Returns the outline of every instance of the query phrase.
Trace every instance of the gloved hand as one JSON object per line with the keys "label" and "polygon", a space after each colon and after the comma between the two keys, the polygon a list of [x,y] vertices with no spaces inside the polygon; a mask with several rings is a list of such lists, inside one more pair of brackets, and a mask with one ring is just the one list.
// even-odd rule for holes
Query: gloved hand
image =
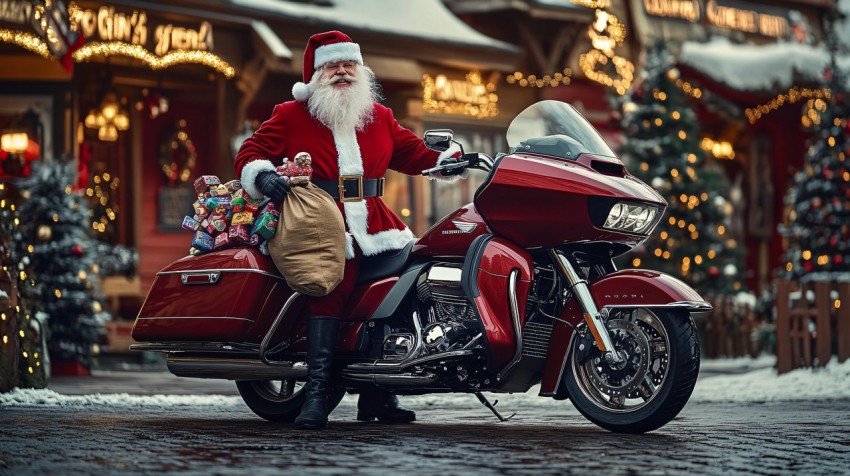
{"label": "gloved hand", "polygon": [[[454,176],[461,175],[465,172],[466,168],[464,167],[457,167],[450,169],[442,170],[438,173],[443,176]],[[454,164],[460,162],[460,158],[449,157],[439,160],[437,164],[439,166],[444,166]]]}
{"label": "gloved hand", "polygon": [[[456,163],[462,160],[462,152],[460,146],[453,142],[450,147],[445,151],[441,153],[436,165],[438,166],[443,166]],[[447,177],[464,175],[466,168],[464,167],[459,167],[449,170],[442,170],[438,172],[439,176]]]}
{"label": "gloved hand", "polygon": [[275,203],[281,203],[285,198],[291,188],[286,177],[278,175],[276,172],[268,170],[258,174],[255,183],[257,187],[263,194],[271,199]]}

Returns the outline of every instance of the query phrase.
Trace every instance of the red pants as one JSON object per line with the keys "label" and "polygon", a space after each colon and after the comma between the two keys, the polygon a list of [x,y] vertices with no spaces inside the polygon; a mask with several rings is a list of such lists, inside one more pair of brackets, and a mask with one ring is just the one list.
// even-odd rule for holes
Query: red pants
{"label": "red pants", "polygon": [[354,248],[355,255],[354,258],[346,260],[343,279],[330,294],[320,297],[312,297],[309,302],[309,316],[317,316],[334,317],[338,319],[343,317],[345,307],[349,298],[356,286],[363,254],[355,243]]}

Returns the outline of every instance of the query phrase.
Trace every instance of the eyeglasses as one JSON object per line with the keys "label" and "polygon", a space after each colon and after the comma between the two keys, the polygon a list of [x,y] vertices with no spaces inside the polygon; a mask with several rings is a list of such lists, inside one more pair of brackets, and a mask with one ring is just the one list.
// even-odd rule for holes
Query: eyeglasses
{"label": "eyeglasses", "polygon": [[328,72],[337,71],[341,67],[347,72],[351,73],[355,70],[357,63],[350,61],[345,61],[343,62],[336,62],[326,63],[323,67],[324,71]]}

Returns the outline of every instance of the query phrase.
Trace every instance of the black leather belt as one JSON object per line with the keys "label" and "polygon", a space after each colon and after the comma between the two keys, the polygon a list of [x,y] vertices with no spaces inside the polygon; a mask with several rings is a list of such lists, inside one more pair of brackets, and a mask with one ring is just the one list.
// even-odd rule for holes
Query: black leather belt
{"label": "black leather belt", "polygon": [[383,195],[384,187],[384,178],[372,179],[365,179],[361,176],[340,176],[337,181],[331,180],[313,180],[312,183],[327,192],[333,198],[342,202],[348,202],[359,201],[366,197],[379,197]]}

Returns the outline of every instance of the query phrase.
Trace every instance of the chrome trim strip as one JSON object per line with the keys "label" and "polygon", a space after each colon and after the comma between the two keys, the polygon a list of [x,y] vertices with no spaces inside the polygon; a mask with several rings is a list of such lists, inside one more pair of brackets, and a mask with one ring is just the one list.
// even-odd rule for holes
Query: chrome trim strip
{"label": "chrome trim strip", "polygon": [[251,355],[257,356],[257,344],[190,342],[180,341],[182,342],[168,342],[138,343],[130,344],[129,349],[135,351],[152,351],[169,353],[182,352],[192,352],[207,353],[211,352],[220,353],[233,353]]}
{"label": "chrome trim strip", "polygon": [[216,272],[233,272],[256,273],[276,279],[281,280],[285,280],[282,276],[274,274],[261,270],[250,268],[223,268],[219,269],[205,269],[195,270],[169,271],[160,271],[155,276],[175,274],[196,274]]}
{"label": "chrome trim strip", "polygon": [[251,319],[234,317],[224,316],[170,316],[166,317],[137,317],[137,320],[151,320],[174,319],[220,319],[241,320],[250,322],[254,322]]}
{"label": "chrome trim strip", "polygon": [[501,381],[504,377],[508,375],[521,358],[523,349],[522,340],[522,333],[519,314],[516,292],[516,288],[519,271],[518,269],[513,269],[509,276],[508,291],[509,309],[511,316],[516,342],[516,348],[514,357],[496,376],[496,381]]}
{"label": "chrome trim strip", "polygon": [[259,354],[262,361],[264,364],[272,366],[281,366],[286,363],[279,361],[271,361],[266,354],[269,343],[270,344],[272,337],[280,323],[281,323],[286,312],[291,306],[297,298],[302,294],[298,292],[294,292],[287,300],[282,307],[275,320],[264,337],[260,345]]}
{"label": "chrome trim strip", "polygon": [[705,312],[713,310],[713,306],[709,303],[704,301],[677,301],[672,303],[660,304],[625,304],[607,305],[603,306],[603,309],[632,308],[640,307],[645,308],[685,308],[697,312]]}

